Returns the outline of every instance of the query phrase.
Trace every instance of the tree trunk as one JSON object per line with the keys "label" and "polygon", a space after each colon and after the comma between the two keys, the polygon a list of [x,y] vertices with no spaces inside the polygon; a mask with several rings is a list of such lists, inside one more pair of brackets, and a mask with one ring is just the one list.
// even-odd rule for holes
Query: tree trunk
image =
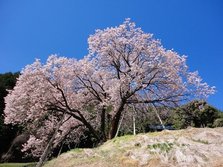
{"label": "tree trunk", "polygon": [[155,105],[153,103],[153,106],[155,110],[155,112],[160,122],[163,129],[164,131],[166,129],[163,123],[161,118],[160,118],[159,114]]}
{"label": "tree trunk", "polygon": [[122,101],[114,117],[112,118],[111,125],[109,133],[109,139],[110,139],[114,138],[118,129],[119,122],[121,117],[121,114],[124,109],[124,107],[125,103],[123,102]]}
{"label": "tree trunk", "polygon": [[122,117],[118,126],[116,133],[115,138],[117,137],[122,123],[125,113],[123,113]]}
{"label": "tree trunk", "polygon": [[107,128],[106,134],[106,138],[109,139],[110,130],[111,120],[111,116],[108,112],[106,118],[107,116],[107,120],[106,125],[108,129]]}
{"label": "tree trunk", "polygon": [[100,138],[97,132],[85,118],[81,113],[81,112],[77,110],[74,112],[77,112],[79,116],[78,116],[71,112],[70,113],[66,113],[72,116],[76,119],[83,123],[83,125],[87,127],[92,135],[94,136],[97,141],[100,141]]}
{"label": "tree trunk", "polygon": [[136,135],[136,129],[135,118],[136,110],[134,105],[133,108],[133,135]]}
{"label": "tree trunk", "polygon": [[50,139],[50,140],[47,145],[43,153],[40,158],[38,163],[37,163],[36,167],[41,167],[43,166],[45,161],[46,161],[47,157],[49,154],[52,148],[53,142],[60,127],[63,123],[63,117],[59,123],[58,123],[52,136]]}
{"label": "tree trunk", "polygon": [[58,153],[57,157],[60,155],[63,148],[64,142],[62,142],[60,149]]}
{"label": "tree trunk", "polygon": [[100,141],[100,137],[99,137],[97,132],[96,131],[91,125],[84,117],[83,115],[79,113],[80,116],[82,120],[82,122],[89,130],[93,135],[97,141]]}
{"label": "tree trunk", "polygon": [[105,117],[106,111],[104,107],[103,108],[101,114],[101,137],[103,141],[106,141],[106,137],[105,128]]}

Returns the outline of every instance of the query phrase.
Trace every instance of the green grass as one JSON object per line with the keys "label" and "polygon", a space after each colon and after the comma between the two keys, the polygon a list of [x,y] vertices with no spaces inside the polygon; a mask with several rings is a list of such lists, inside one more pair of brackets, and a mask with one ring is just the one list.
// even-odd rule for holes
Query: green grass
{"label": "green grass", "polygon": [[0,163],[0,167],[35,167],[36,163]]}
{"label": "green grass", "polygon": [[148,145],[147,147],[150,149],[158,149],[163,152],[164,151],[165,152],[169,152],[173,147],[173,143],[158,143],[156,144]]}
{"label": "green grass", "polygon": [[133,140],[135,136],[133,135],[126,135],[118,137],[117,137],[111,140],[113,143],[119,143],[124,141],[125,142]]}
{"label": "green grass", "polygon": [[70,152],[77,153],[82,153],[83,151],[83,149],[81,148],[76,148],[72,150],[70,150]]}

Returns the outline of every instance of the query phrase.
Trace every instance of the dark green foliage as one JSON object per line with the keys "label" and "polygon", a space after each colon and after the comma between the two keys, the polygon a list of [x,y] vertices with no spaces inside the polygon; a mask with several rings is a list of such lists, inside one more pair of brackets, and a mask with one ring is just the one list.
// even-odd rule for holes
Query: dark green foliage
{"label": "dark green foliage", "polygon": [[[156,126],[161,126],[161,128],[162,128],[161,124],[157,116],[155,110],[154,112],[154,107],[149,107],[147,108],[137,108],[135,115],[135,119],[136,133],[142,133],[156,131],[160,131],[153,128],[150,128]],[[123,121],[119,132],[119,135],[133,134],[133,109],[131,108],[130,107],[126,113],[125,113]],[[167,108],[163,107],[157,107],[157,112],[158,112],[160,117],[162,120],[164,125],[172,125],[172,119],[170,118],[171,112],[172,114],[172,109]]]}
{"label": "dark green foliage", "polygon": [[19,73],[6,73],[4,74],[0,74],[0,117],[1,121],[3,118],[3,114],[2,116],[5,107],[4,98],[7,94],[8,92],[6,91],[14,88],[12,87],[14,87],[16,83],[16,79],[19,75]]}
{"label": "dark green foliage", "polygon": [[203,101],[199,101],[195,100],[197,101],[193,101],[185,105],[174,110],[171,117],[175,128],[177,129],[181,129],[186,128],[189,126],[194,127],[214,127],[214,122],[221,116],[218,114],[222,113],[220,111],[213,107],[207,104],[207,103]]}
{"label": "dark green foliage", "polygon": [[[185,105],[175,108],[170,108],[158,106],[156,110],[166,128],[170,130],[175,129],[183,129],[189,127],[188,126],[201,128],[202,127],[223,127],[223,112],[222,112],[208,104],[208,102],[195,100]],[[155,112],[154,107],[148,107],[147,109],[143,108],[138,108],[135,115],[136,133],[142,133],[146,132],[159,131],[163,130],[160,122]],[[119,135],[133,134],[133,119],[132,117],[133,111],[130,107],[124,116],[124,118],[119,132]]]}
{"label": "dark green foliage", "polygon": [[8,93],[7,90],[13,89],[16,83],[16,79],[19,75],[19,73],[7,73],[3,74],[0,74],[0,157],[3,151],[4,153],[8,148],[11,142],[16,135],[17,131],[17,127],[14,127],[10,125],[5,125],[4,122],[4,114],[3,116],[5,106],[4,99],[4,98],[7,94]]}

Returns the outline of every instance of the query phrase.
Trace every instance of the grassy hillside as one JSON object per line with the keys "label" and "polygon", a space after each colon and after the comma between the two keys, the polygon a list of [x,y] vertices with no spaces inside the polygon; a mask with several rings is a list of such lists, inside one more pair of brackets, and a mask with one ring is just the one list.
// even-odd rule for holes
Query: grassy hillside
{"label": "grassy hillside", "polygon": [[44,167],[93,167],[136,167],[140,166],[147,167],[204,167],[223,167],[223,128],[219,128],[211,129],[207,128],[201,129],[190,128],[190,129],[174,131],[166,131],[154,133],[142,134],[134,136],[125,136],[116,138],[105,143],[100,147],[92,149],[75,149],[63,154],[57,158],[48,162]]}

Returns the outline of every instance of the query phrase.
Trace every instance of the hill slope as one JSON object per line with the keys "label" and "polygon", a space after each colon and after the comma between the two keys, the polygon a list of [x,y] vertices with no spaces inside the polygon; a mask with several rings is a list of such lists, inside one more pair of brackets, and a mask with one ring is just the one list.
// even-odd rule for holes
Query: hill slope
{"label": "hill slope", "polygon": [[148,167],[204,167],[208,166],[211,167],[223,167],[223,128],[218,128],[212,129],[206,128],[202,129],[190,128],[191,129],[172,131],[166,131],[154,133],[142,134],[134,136],[125,136],[116,138],[105,143],[100,147],[92,149],[75,149],[63,154],[57,158],[48,162],[44,167],[89,167],[87,166],[96,167],[135,167],[139,166]]}

